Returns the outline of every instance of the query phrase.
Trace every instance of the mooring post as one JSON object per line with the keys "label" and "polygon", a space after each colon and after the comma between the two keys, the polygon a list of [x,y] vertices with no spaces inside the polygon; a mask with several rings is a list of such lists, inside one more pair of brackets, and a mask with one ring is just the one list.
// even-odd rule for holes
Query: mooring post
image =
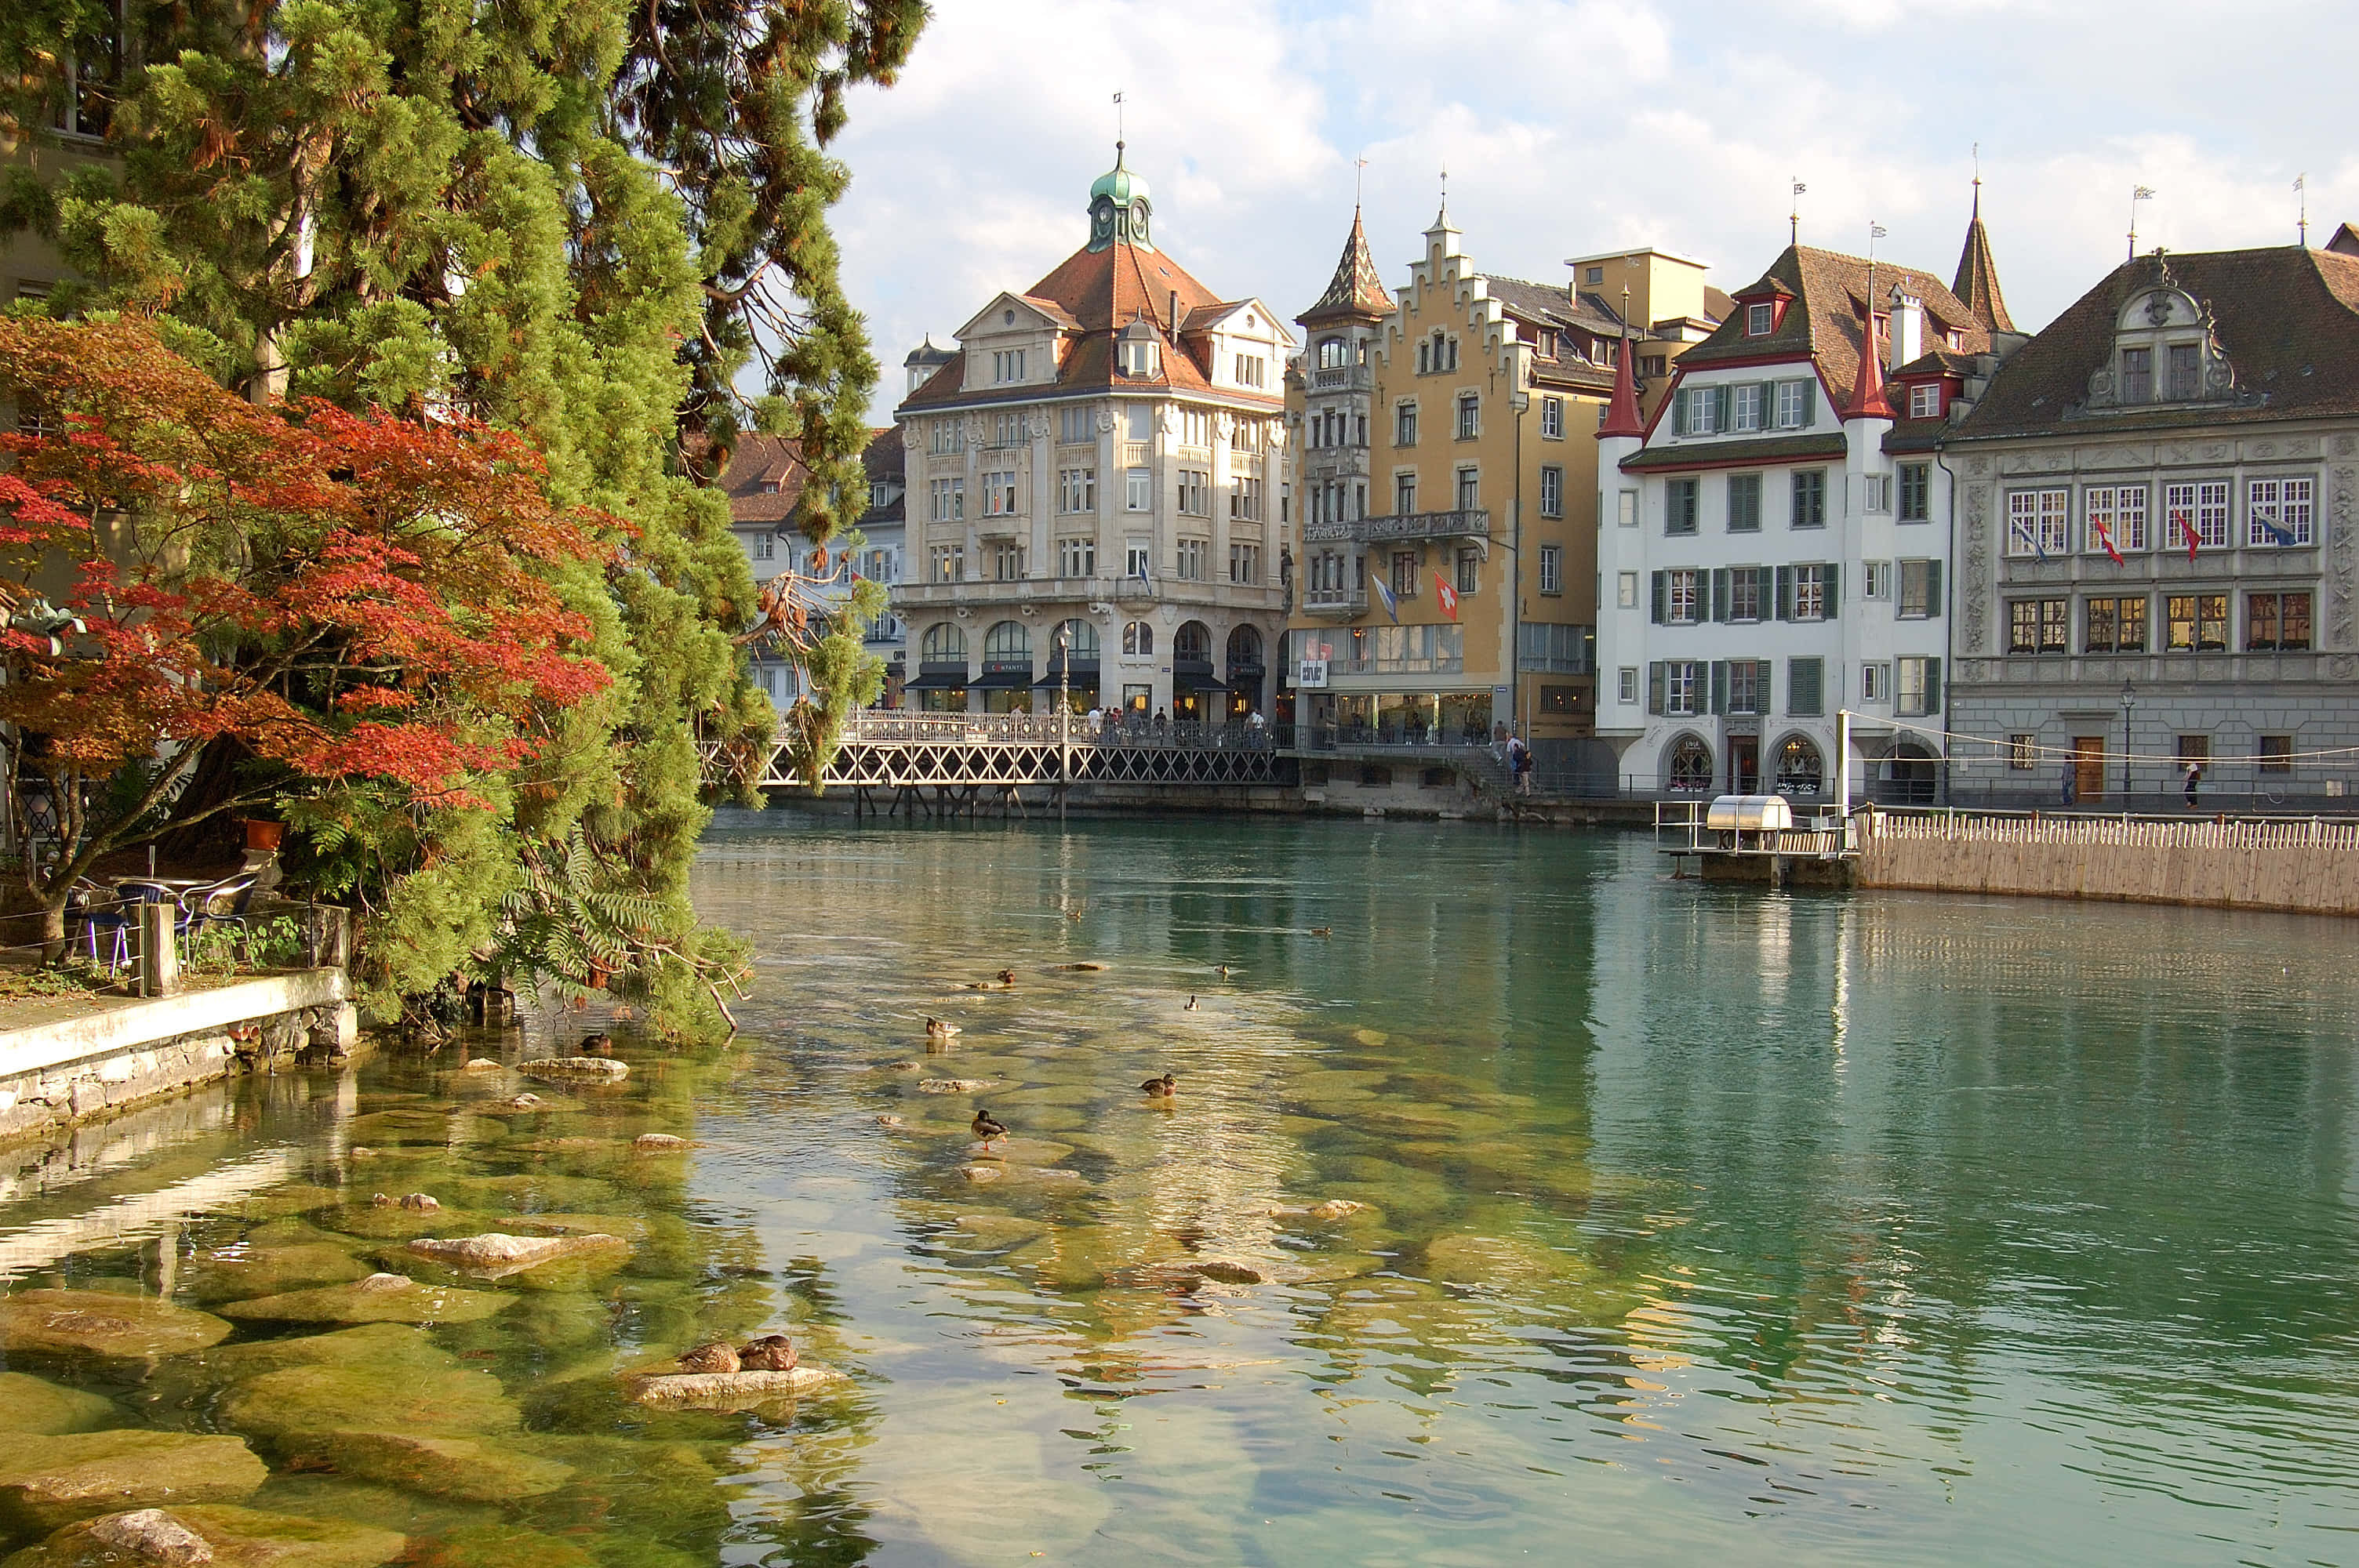
{"label": "mooring post", "polygon": [[139,961],[139,994],[144,997],[166,997],[179,990],[179,969],[175,937],[175,903],[153,902],[138,904]]}

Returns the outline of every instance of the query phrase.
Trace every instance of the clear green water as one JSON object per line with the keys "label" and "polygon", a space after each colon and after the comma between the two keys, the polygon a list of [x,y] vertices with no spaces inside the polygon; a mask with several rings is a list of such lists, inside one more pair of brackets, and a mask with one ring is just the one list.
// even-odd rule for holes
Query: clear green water
{"label": "clear green water", "polygon": [[[592,1213],[636,1240],[628,1258],[471,1284],[504,1301],[481,1321],[404,1331],[497,1391],[489,1442],[571,1467],[537,1497],[471,1503],[320,1465],[289,1470],[285,1439],[252,1433],[277,1469],[252,1506],[365,1521],[407,1534],[417,1563],[1494,1563],[1503,1560],[2359,1562],[2359,1134],[2352,929],[2329,922],[2002,901],[1775,896],[1665,881],[1645,840],[1430,826],[1234,821],[872,827],[780,812],[719,824],[700,873],[701,907],[755,939],[762,982],[734,1049],[689,1059],[624,1039],[635,1076],[621,1091],[549,1090],[542,1110],[498,1107],[521,1083],[386,1058],[348,1081],[248,1086],[229,1122],[0,1206],[0,1249],[97,1204],[283,1152],[289,1175],[144,1245],[88,1248],[19,1281],[226,1300],[237,1249],[342,1248],[375,1266],[403,1223],[364,1206],[369,1191],[429,1190],[459,1217]],[[615,1377],[711,1336],[777,1328],[851,1379],[842,1391],[755,1413],[652,1412],[625,1400]],[[335,1327],[245,1322],[223,1348],[142,1366],[12,1354],[10,1367],[108,1393],[122,1422],[245,1431],[256,1340]],[[965,1121],[983,1104],[1015,1132],[1001,1159],[978,1159]],[[697,1139],[686,1157],[623,1152],[647,1129]],[[951,1051],[928,1053],[928,1014],[961,1024]],[[1136,1085],[1168,1067],[1180,1093],[1151,1104]],[[926,1094],[921,1078],[989,1080],[982,1093]],[[1277,1212],[1339,1198],[1366,1206],[1337,1217]],[[1006,966],[1013,990],[965,990]]]}

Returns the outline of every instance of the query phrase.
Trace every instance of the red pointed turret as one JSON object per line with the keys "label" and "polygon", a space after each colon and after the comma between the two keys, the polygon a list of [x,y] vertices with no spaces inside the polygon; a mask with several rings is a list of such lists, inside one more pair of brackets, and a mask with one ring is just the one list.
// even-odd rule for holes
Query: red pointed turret
{"label": "red pointed turret", "polygon": [[1858,371],[1850,404],[1843,415],[1843,419],[1864,418],[1893,419],[1896,416],[1886,396],[1881,362],[1883,347],[1877,341],[1871,298],[1866,320],[1863,324],[1863,339],[1860,351]]}
{"label": "red pointed turret", "polygon": [[1646,428],[1637,406],[1633,366],[1634,340],[1625,331],[1616,358],[1614,382],[1605,418],[1595,433],[1599,439],[1615,437],[1644,437]]}

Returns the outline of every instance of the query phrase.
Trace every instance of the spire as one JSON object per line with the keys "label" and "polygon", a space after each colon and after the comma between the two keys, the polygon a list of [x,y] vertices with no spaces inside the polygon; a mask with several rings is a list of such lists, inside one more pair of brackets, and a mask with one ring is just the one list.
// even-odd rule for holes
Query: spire
{"label": "spire", "polygon": [[1635,343],[1625,326],[1616,360],[1614,381],[1605,418],[1595,433],[1599,439],[1619,437],[1644,437],[1645,427],[1637,405],[1633,365]]}
{"label": "spire", "polygon": [[1355,206],[1353,225],[1331,281],[1318,301],[1298,319],[1306,324],[1332,318],[1356,316],[1376,318],[1390,314],[1395,303],[1381,279],[1367,243],[1359,209]]}
{"label": "spire", "polygon": [[1980,180],[1978,175],[1974,182],[1973,207],[1951,290],[1986,330],[2010,332],[2016,331],[2000,291],[1997,271],[1987,232],[1979,214]]}
{"label": "spire", "polygon": [[1875,338],[1873,285],[1866,306],[1857,373],[1850,404],[1843,414],[1843,419],[1867,418],[1895,419],[1895,415],[1886,395],[1880,348]]}

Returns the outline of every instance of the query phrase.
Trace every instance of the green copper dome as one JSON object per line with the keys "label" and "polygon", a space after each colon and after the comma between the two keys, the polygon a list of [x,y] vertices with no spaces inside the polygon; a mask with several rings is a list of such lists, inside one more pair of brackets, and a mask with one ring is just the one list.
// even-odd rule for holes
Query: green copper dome
{"label": "green copper dome", "polygon": [[1116,166],[1095,181],[1091,188],[1089,208],[1092,225],[1090,250],[1103,250],[1119,240],[1145,249],[1153,249],[1150,234],[1151,203],[1147,182],[1127,169],[1124,162],[1124,144],[1118,141]]}

